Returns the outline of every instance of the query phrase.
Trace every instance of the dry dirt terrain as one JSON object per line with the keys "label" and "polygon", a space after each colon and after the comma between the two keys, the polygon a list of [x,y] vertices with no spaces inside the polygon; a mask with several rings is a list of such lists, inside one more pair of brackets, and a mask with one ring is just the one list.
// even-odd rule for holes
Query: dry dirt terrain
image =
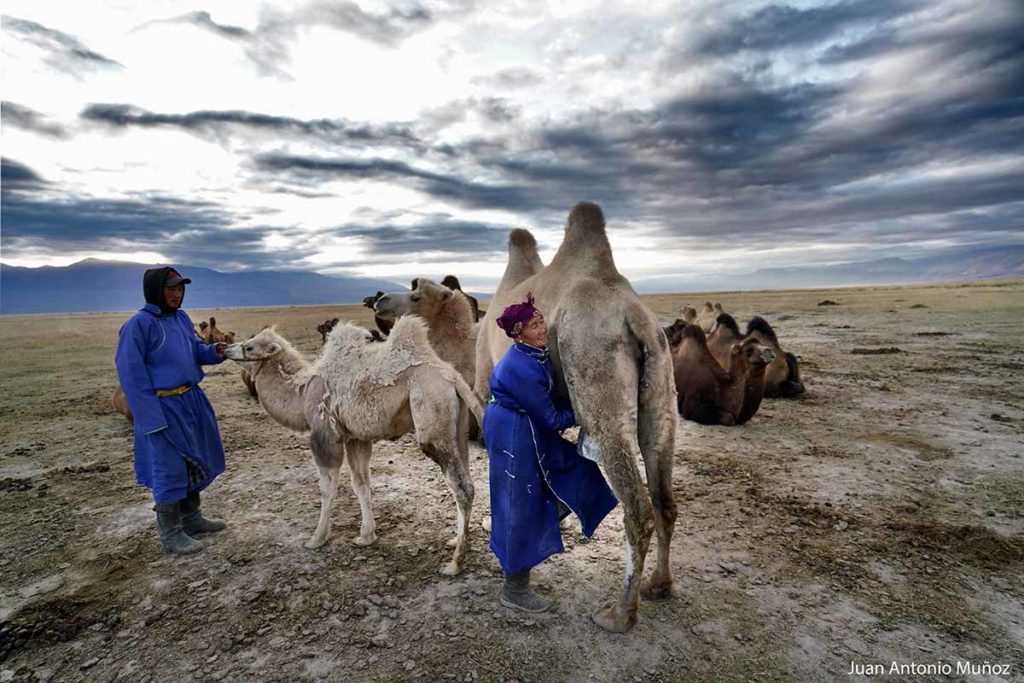
{"label": "dry dirt terrain", "polygon": [[[522,617],[497,605],[501,574],[477,522],[489,511],[485,453],[473,446],[474,536],[466,572],[452,579],[437,573],[449,557],[456,511],[438,471],[406,440],[376,444],[371,472],[379,541],[366,549],[350,544],[359,527],[359,508],[345,481],[335,507],[333,540],[316,552],[301,547],[315,525],[320,495],[304,437],[274,424],[245,392],[232,362],[210,368],[203,386],[219,415],[229,468],[204,495],[205,511],[229,520],[228,531],[208,537],[203,552],[185,559],[162,555],[147,490],[133,481],[130,426],[109,408],[117,331],[125,313],[0,317],[0,683],[11,680],[236,681],[356,680],[559,681],[848,681],[851,667],[884,666],[884,680],[1024,681],[1024,282],[985,284],[650,296],[645,300],[668,324],[683,304],[718,300],[744,324],[754,313],[765,316],[800,360],[807,394],[796,400],[768,399],[749,425],[732,428],[679,423],[674,482],[680,513],[671,554],[677,594],[670,602],[643,602],[638,626],[626,636],[603,633],[588,618],[593,608],[618,593],[623,571],[621,511],[615,510],[591,541],[566,530],[566,550],[534,571],[539,586],[556,602],[553,613]],[[344,307],[215,310],[220,328],[247,333],[272,322],[310,356],[320,347],[315,324],[334,315],[370,326],[368,309]],[[914,675],[910,666],[951,667],[949,676]],[[964,663],[989,670],[963,674]],[[197,322],[211,312],[190,311]]]}

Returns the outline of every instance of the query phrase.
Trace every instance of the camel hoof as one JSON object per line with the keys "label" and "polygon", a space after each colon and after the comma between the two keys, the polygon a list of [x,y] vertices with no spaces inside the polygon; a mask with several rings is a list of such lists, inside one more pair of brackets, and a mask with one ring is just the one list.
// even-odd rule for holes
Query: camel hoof
{"label": "camel hoof", "polygon": [[352,539],[352,543],[357,546],[364,547],[371,545],[377,540],[375,533],[368,536],[369,537],[358,536]]}
{"label": "camel hoof", "polygon": [[658,580],[652,575],[641,580],[640,587],[640,593],[645,599],[652,600],[665,600],[670,599],[673,595],[673,584],[671,579],[665,580]]}
{"label": "camel hoof", "polygon": [[456,576],[461,573],[462,569],[459,565],[453,561],[440,570],[440,574],[447,576]]}
{"label": "camel hoof", "polygon": [[321,547],[326,544],[328,538],[318,538],[314,536],[304,543],[303,546],[304,548],[313,550]]}
{"label": "camel hoof", "polygon": [[633,615],[624,615],[620,610],[617,603],[611,602],[596,610],[592,615],[592,619],[598,626],[607,631],[614,633],[626,633],[635,625],[636,621],[635,611]]}

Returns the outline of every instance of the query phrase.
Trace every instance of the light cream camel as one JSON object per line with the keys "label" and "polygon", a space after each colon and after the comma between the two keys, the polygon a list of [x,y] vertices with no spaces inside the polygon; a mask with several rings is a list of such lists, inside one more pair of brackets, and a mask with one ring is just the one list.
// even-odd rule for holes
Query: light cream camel
{"label": "light cream camel", "polygon": [[394,321],[405,315],[418,315],[427,322],[429,342],[439,357],[453,366],[472,387],[474,382],[475,352],[473,335],[475,322],[472,307],[466,295],[423,277],[414,279],[412,291],[387,293],[378,298],[374,305],[374,313],[385,320]]}
{"label": "light cream camel", "polygon": [[[550,264],[515,285],[498,291],[489,306],[478,340],[478,353],[489,351],[490,364],[498,360],[510,343],[492,321],[509,302],[523,300],[530,291],[548,322],[548,336],[558,388],[569,396],[583,430],[594,440],[607,478],[625,513],[626,573],[621,598],[598,609],[592,617],[599,626],[613,632],[627,632],[636,622],[640,590],[648,598],[668,598],[673,590],[669,564],[670,541],[677,513],[672,491],[672,464],[677,421],[672,360],[667,341],[655,315],[642,303],[626,279],[616,270],[600,207],[591,203],[579,203],[570,212],[563,242]],[[640,583],[653,530],[658,534],[657,564],[652,576]],[[646,467],[647,492],[636,463],[641,457]],[[478,366],[478,387],[491,368]],[[510,268],[514,250],[510,247]]]}
{"label": "light cream camel", "polygon": [[495,362],[501,357],[509,345],[507,338],[498,331],[495,321],[501,314],[504,307],[510,302],[509,295],[511,290],[528,278],[539,272],[544,266],[538,254],[536,240],[530,232],[524,229],[514,229],[509,232],[508,243],[508,259],[505,271],[480,323],[476,344],[476,377],[474,388],[478,396],[485,400],[490,398],[489,378]]}
{"label": "light cream camel", "polygon": [[271,327],[248,340],[228,347],[226,356],[247,368],[255,381],[260,402],[274,420],[295,431],[311,431],[310,446],[320,475],[321,509],[318,525],[305,547],[318,548],[328,541],[331,528],[331,511],[337,490],[339,470],[345,458],[348,462],[354,491],[360,503],[362,520],[359,536],[352,540],[358,545],[371,545],[376,539],[369,484],[369,463],[374,440],[392,440],[412,431],[423,452],[440,467],[456,500],[458,524],[453,560],[441,571],[451,576],[461,572],[468,545],[468,532],[474,489],[467,467],[467,437],[466,404],[479,419],[482,409],[471,389],[451,366],[439,359],[428,344],[426,324],[418,316],[404,316],[395,326],[386,343],[372,343],[372,335],[363,328],[343,322],[329,333],[322,355],[312,366]]}

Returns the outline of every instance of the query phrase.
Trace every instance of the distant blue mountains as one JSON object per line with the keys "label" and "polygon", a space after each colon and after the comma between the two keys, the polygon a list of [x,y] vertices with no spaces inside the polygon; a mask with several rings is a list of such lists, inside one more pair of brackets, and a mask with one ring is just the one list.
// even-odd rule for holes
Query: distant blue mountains
{"label": "distant blue mountains", "polygon": [[[133,311],[143,306],[142,279],[145,270],[154,265],[87,259],[67,266],[30,268],[0,265],[0,314],[117,311]],[[184,307],[188,309],[264,306],[360,303],[363,297],[374,294],[377,290],[390,291],[406,290],[408,285],[368,278],[340,277],[293,271],[258,271],[222,272],[207,268],[175,264],[182,274],[192,279],[194,284],[187,286]]]}

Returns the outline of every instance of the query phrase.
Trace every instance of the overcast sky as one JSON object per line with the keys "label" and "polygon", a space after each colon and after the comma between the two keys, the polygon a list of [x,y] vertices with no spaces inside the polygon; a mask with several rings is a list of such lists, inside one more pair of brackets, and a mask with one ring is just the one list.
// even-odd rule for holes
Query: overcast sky
{"label": "overcast sky", "polygon": [[506,233],[516,226],[533,230],[547,259],[557,247],[569,208],[583,198],[602,204],[619,269],[632,279],[922,254],[947,246],[1020,244],[1024,237],[1024,4],[1018,0],[815,2],[772,3],[681,0],[613,3],[444,0],[237,2],[52,2],[5,0],[2,24],[2,261],[14,265],[63,265],[88,256],[196,264],[226,270],[249,268],[297,269],[394,279],[454,272],[473,290],[493,289],[504,267]]}

